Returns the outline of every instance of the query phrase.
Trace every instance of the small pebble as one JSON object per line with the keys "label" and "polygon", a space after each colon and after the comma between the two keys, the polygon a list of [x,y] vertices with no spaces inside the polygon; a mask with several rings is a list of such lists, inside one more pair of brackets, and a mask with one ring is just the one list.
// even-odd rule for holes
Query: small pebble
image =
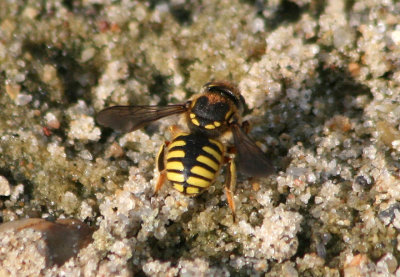
{"label": "small pebble", "polygon": [[11,192],[11,188],[9,183],[7,179],[4,176],[0,176],[0,195],[3,196],[10,196]]}

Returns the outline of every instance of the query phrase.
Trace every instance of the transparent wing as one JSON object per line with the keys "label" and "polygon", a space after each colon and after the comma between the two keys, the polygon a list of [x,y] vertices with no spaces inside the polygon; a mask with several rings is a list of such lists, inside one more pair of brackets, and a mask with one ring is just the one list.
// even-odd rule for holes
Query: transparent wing
{"label": "transparent wing", "polygon": [[188,106],[185,102],[185,104],[180,104],[164,106],[114,106],[101,110],[97,115],[96,119],[98,123],[106,127],[108,127],[118,131],[125,132],[130,132],[138,129],[151,122],[167,116],[168,116],[185,112],[188,108]]}
{"label": "transparent wing", "polygon": [[261,149],[257,146],[253,140],[252,141],[237,123],[232,126],[232,131],[234,139],[234,143],[236,148],[237,154],[237,162],[239,171],[247,175],[258,177],[267,176],[271,174],[275,171],[271,163],[265,156]]}

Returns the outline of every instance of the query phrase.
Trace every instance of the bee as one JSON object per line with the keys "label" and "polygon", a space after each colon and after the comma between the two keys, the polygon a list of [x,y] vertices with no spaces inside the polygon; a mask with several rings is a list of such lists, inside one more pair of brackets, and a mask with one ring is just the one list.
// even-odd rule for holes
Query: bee
{"label": "bee", "polygon": [[[236,184],[237,166],[239,171],[249,176],[258,177],[267,176],[274,172],[274,168],[262,151],[247,134],[247,122],[242,122],[242,115],[245,105],[245,101],[238,88],[230,82],[214,81],[204,85],[203,92],[195,95],[185,103],[162,106],[145,105],[127,106],[114,106],[106,108],[99,112],[97,116],[97,123],[121,132],[129,132],[134,131],[149,123],[165,117],[177,114],[184,114],[189,132],[184,132],[175,126],[171,127],[173,137],[172,141],[163,143],[156,157],[156,164],[160,174],[154,190],[156,194],[167,180],[172,184],[173,188],[186,195],[195,196],[208,189],[215,180],[219,173],[223,164],[228,163],[225,181],[225,192],[229,207],[235,220],[235,208],[232,191]],[[220,141],[220,137],[227,132],[231,132],[233,137],[233,147],[227,147]],[[230,152],[235,153],[234,160],[227,157]]]}

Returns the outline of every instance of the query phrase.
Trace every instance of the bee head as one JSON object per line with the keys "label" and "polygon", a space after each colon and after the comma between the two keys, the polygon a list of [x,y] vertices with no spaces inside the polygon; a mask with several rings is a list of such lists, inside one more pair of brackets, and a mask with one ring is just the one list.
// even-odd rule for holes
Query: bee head
{"label": "bee head", "polygon": [[245,105],[244,99],[235,85],[227,82],[210,82],[205,85],[203,93],[196,95],[193,99],[187,116],[188,124],[192,132],[200,132],[215,137],[220,135],[227,130],[232,122],[239,122]]}

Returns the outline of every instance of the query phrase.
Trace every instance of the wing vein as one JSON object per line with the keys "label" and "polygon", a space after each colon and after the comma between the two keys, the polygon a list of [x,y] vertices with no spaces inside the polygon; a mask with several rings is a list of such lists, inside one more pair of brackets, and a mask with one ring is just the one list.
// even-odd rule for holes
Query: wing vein
{"label": "wing vein", "polygon": [[164,106],[114,106],[104,109],[98,113],[96,118],[98,123],[106,127],[108,127],[118,131],[125,132],[130,132],[138,129],[149,123],[162,118],[168,116],[185,112],[188,108],[188,106],[185,102],[184,104],[179,104]]}

